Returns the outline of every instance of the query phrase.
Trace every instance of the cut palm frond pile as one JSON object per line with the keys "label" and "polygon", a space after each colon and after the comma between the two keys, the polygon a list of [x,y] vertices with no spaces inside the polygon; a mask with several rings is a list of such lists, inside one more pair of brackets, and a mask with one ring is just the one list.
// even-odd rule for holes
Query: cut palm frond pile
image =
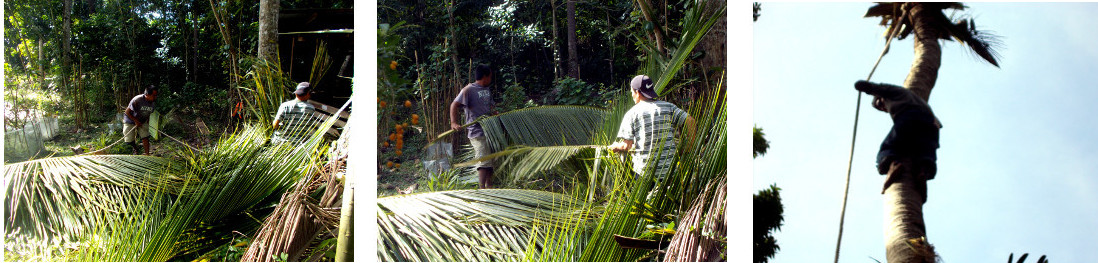
{"label": "cut palm frond pile", "polygon": [[566,195],[543,191],[508,189],[492,189],[488,190],[464,190],[437,192],[379,198],[377,219],[379,227],[378,248],[378,260],[386,261],[520,261],[530,249],[534,249],[539,242],[530,233],[531,227],[566,224],[575,220],[569,208],[576,206],[574,199]]}
{"label": "cut palm frond pile", "polygon": [[73,242],[75,250],[55,254],[46,260],[107,261],[151,261],[192,260],[216,247],[230,242],[234,231],[252,232],[277,200],[278,196],[304,175],[316,172],[317,159],[323,151],[324,132],[335,122],[329,118],[307,141],[298,145],[282,144],[270,145],[266,143],[269,131],[261,127],[249,126],[220,140],[216,147],[203,152],[189,153],[181,162],[157,157],[120,155],[60,157],[5,165],[5,200],[8,206],[7,234],[34,244],[34,240],[44,240],[48,243]]}

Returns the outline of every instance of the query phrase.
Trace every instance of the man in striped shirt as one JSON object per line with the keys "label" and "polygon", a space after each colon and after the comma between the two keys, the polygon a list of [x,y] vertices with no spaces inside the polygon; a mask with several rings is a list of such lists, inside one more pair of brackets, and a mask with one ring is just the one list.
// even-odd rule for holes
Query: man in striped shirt
{"label": "man in striped shirt", "polygon": [[313,115],[316,108],[307,102],[311,96],[310,82],[300,82],[295,91],[296,99],[285,102],[280,105],[273,122],[274,133],[272,137],[272,143],[291,142],[303,142],[308,133],[313,131],[315,125],[319,122]]}
{"label": "man in striped shirt", "polygon": [[655,83],[647,76],[639,74],[630,81],[632,98],[636,104],[625,114],[619,129],[617,137],[622,140],[609,146],[610,150],[621,153],[631,152],[633,165],[632,170],[639,175],[652,175],[658,180],[664,179],[670,171],[674,161],[676,146],[674,127],[683,127],[684,121],[689,133],[689,138],[693,138],[695,127],[694,119],[681,109],[671,103],[654,99],[657,95],[653,88]]}

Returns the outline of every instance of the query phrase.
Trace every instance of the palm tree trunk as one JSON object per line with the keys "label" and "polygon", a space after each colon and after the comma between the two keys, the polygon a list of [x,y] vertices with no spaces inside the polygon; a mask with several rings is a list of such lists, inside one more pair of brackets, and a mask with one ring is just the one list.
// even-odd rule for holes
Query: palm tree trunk
{"label": "palm tree trunk", "polygon": [[[916,171],[922,171],[922,163],[909,160],[895,160],[891,165],[888,178],[894,181],[884,189],[885,233],[886,256],[889,263],[905,262],[934,262],[934,253],[926,242],[926,233],[922,210],[922,206],[925,201],[926,178]],[[940,11],[926,8],[920,3],[910,3],[905,5],[914,24],[915,45],[914,50],[915,58],[904,86],[928,102],[929,96],[935,84],[941,60],[941,48],[938,42],[940,33],[933,24],[936,18],[934,12]]]}
{"label": "palm tree trunk", "polygon": [[885,231],[886,251],[887,262],[892,263],[924,262],[933,263],[935,257],[933,252],[926,243],[925,239],[926,233],[922,210],[924,199],[926,180],[921,173],[921,167],[916,167],[914,162],[909,159],[893,161],[888,177],[896,179],[884,192]]}
{"label": "palm tree trunk", "polygon": [[[72,0],[67,0],[62,4],[64,5],[63,24],[63,63],[61,81],[63,91],[70,92],[70,96],[74,96],[76,92],[74,87],[71,87],[71,69],[72,65],[71,60],[71,31],[72,20],[71,18]],[[76,117],[76,127],[83,127],[82,119]]]}
{"label": "palm tree trunk", "polygon": [[567,16],[567,26],[568,48],[568,61],[569,67],[568,75],[573,78],[580,79],[580,71],[578,62],[576,29],[575,14],[575,0],[569,0],[566,2]]}
{"label": "palm tree trunk", "polygon": [[258,56],[260,60],[264,60],[273,63],[277,63],[279,58],[278,55],[278,32],[279,0],[261,0],[259,16]]}
{"label": "palm tree trunk", "polygon": [[907,77],[903,85],[927,101],[929,101],[929,95],[935,84],[941,61],[941,48],[938,41],[940,33],[933,23],[935,21],[934,16],[934,12],[942,12],[937,10],[924,8],[922,4],[911,4],[910,12],[914,25],[915,44],[914,49],[914,61]]}

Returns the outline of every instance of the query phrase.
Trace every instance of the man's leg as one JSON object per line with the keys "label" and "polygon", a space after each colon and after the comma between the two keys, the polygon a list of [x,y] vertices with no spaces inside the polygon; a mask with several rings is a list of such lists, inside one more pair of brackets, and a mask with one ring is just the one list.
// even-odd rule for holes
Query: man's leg
{"label": "man's leg", "polygon": [[125,143],[131,147],[132,154],[136,155],[139,154],[139,149],[136,143],[137,134],[138,132],[133,124],[124,123],[123,132],[124,139],[123,139]]}
{"label": "man's leg", "polygon": [[144,153],[145,155],[149,155],[150,153],[150,144],[148,138],[144,138],[143,137],[142,142],[144,149]]}
{"label": "man's leg", "polygon": [[479,180],[479,189],[487,189],[492,188],[491,183],[491,179],[493,175],[493,168],[489,167],[481,167],[477,169]]}
{"label": "man's leg", "polygon": [[149,155],[150,151],[150,146],[148,137],[150,136],[149,131],[148,124],[145,124],[137,128],[137,135],[141,138],[144,149],[144,153],[145,155]]}
{"label": "man's leg", "polygon": [[[486,189],[491,188],[491,179],[493,175],[493,168],[490,161],[486,160],[477,163],[475,166],[477,169],[479,181],[479,189]],[[491,154],[489,145],[488,145],[486,137],[482,136],[480,137],[470,138],[470,142],[474,149],[474,158],[478,159]]]}

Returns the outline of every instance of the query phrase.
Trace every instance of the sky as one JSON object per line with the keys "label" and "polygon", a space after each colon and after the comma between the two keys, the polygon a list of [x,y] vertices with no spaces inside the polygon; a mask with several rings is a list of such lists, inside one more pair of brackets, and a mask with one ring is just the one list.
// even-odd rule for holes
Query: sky
{"label": "sky", "polygon": [[[1042,254],[1057,262],[1091,262],[1098,239],[1098,91],[1098,36],[1098,3],[966,3],[969,8],[962,12],[975,18],[978,30],[988,30],[1002,38],[1000,69],[988,64],[957,42],[942,41],[942,65],[929,103],[942,124],[937,177],[928,183],[928,201],[924,206],[928,239],[945,262],[1003,262],[1011,254],[1030,253],[1031,262]],[[870,3],[767,3],[762,3],[761,17],[752,26],[752,122],[764,130],[771,146],[767,154],[753,160],[753,191],[775,184],[782,189],[785,222],[775,236],[781,248],[771,262],[831,262],[834,256],[857,94],[852,83],[867,77],[885,43],[879,18],[862,18]],[[875,154],[892,124],[889,116],[870,107],[871,96],[863,95],[840,258],[840,262],[885,262],[882,178],[875,171]],[[913,59],[913,41],[895,40],[870,81],[902,85]]]}

